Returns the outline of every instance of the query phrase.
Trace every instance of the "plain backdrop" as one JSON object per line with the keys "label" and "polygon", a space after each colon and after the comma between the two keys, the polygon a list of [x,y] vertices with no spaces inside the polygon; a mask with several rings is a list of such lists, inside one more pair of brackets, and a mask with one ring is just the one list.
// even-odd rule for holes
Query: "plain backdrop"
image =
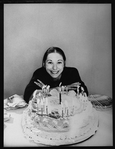
{"label": "plain backdrop", "polygon": [[88,88],[90,94],[97,94],[106,95],[112,97],[112,60],[111,37],[111,4],[57,4],[44,4],[36,3],[34,4],[4,4],[4,98],[16,94],[23,95],[26,86],[30,80],[34,71],[42,65],[42,58],[45,51],[51,46],[57,46],[63,49],[66,55],[67,59],[66,65],[69,66],[76,67],[79,71],[81,78],[85,83]]}

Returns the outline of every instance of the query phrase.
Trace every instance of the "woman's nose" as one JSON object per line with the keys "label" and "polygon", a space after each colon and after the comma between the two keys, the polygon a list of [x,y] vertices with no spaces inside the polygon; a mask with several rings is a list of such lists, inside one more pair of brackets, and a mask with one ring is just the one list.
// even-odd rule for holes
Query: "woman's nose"
{"label": "woman's nose", "polygon": [[55,63],[53,66],[54,71],[55,70],[57,69],[57,65]]}

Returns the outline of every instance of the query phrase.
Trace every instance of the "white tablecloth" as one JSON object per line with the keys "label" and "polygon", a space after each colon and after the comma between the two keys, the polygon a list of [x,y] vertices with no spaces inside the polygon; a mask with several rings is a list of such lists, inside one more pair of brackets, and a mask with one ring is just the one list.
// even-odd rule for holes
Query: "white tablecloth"
{"label": "white tablecloth", "polygon": [[[24,109],[18,109],[7,112],[11,114],[11,118],[10,121],[5,122],[4,125],[4,147],[12,147],[16,146],[19,147],[26,146],[24,147],[31,146],[43,146],[40,144],[36,144],[33,142],[28,141],[24,136],[23,131],[21,125],[21,121],[22,113]],[[72,145],[75,146],[113,146],[113,128],[112,109],[108,109],[110,110],[98,111],[97,111],[99,115],[99,128],[95,135],[90,138],[91,139],[86,140],[83,142]]]}

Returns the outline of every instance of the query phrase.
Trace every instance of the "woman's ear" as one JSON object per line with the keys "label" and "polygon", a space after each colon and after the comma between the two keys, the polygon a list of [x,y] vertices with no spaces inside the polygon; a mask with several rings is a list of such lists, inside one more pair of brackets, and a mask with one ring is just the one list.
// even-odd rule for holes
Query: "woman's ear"
{"label": "woman's ear", "polygon": [[45,63],[43,62],[42,66],[45,67]]}

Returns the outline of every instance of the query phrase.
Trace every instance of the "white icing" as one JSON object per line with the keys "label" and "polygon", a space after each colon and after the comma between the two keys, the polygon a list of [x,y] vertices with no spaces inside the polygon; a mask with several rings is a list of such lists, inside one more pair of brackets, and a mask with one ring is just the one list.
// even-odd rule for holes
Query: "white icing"
{"label": "white icing", "polygon": [[[93,114],[92,111],[93,110],[92,105],[88,100],[86,94],[80,94],[77,97],[73,90],[68,93],[62,93],[61,95],[62,101],[60,105],[59,103],[58,94],[57,90],[54,90],[49,93],[53,96],[43,97],[42,95],[43,99],[39,98],[39,96],[37,97],[38,102],[37,103],[37,110],[44,110],[42,111],[36,111],[39,113],[37,114],[35,111],[34,115],[32,111],[33,107],[32,105],[34,102],[34,100],[30,101],[28,107],[23,116],[23,127],[25,134],[30,138],[28,139],[32,139],[36,142],[41,142],[45,144],[49,144],[54,145],[59,144],[72,143],[81,138],[85,135],[92,129],[95,119]],[[61,117],[59,118],[52,118],[47,115],[53,112],[51,111],[57,111],[58,113]],[[43,115],[39,116],[38,114],[46,114],[46,115]],[[31,126],[31,131],[30,129]]]}

